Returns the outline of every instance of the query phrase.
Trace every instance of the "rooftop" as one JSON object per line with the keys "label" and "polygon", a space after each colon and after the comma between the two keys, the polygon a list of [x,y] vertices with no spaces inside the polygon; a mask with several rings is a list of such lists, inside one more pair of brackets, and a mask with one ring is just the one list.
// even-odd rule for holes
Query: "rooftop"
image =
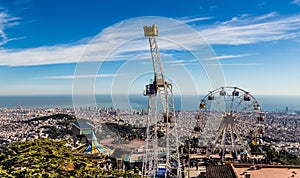
{"label": "rooftop", "polygon": [[207,166],[206,171],[206,177],[209,178],[236,178],[236,176],[231,165],[210,165],[212,166]]}
{"label": "rooftop", "polygon": [[251,178],[286,178],[290,177],[296,178],[300,178],[300,169],[298,168],[264,168],[257,170],[248,170],[248,168],[235,168],[236,171],[241,177],[245,171],[246,172],[249,173]]}
{"label": "rooftop", "polygon": [[78,128],[83,129],[92,129],[95,127],[93,125],[88,122],[84,121],[76,121],[75,124]]}

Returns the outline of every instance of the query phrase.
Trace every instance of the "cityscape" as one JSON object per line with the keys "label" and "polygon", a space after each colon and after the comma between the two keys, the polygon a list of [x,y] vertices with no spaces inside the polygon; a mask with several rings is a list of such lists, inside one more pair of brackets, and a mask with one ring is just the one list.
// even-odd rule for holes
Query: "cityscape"
{"label": "cityscape", "polygon": [[[118,151],[123,150],[127,150],[126,154],[139,156],[143,155],[143,150],[145,131],[140,135],[134,135],[132,131],[122,132],[125,134],[121,136],[122,131],[116,133],[114,130],[105,128],[107,123],[113,123],[124,127],[129,125],[136,129],[145,129],[146,123],[145,116],[146,112],[142,110],[117,110],[110,108],[83,108],[77,111],[71,108],[25,109],[27,108],[3,108],[1,111],[1,130],[0,137],[2,146],[8,144],[15,142],[23,142],[35,139],[42,139],[49,138],[57,140],[68,140],[68,147],[73,148],[73,141],[70,123],[77,122],[74,117],[75,113],[79,120],[84,120],[94,125],[99,144],[104,144],[108,147]],[[282,111],[278,112],[266,112],[266,121],[267,127],[265,131],[264,144],[279,152],[283,150],[293,155],[299,156],[300,151],[299,138],[299,130],[296,129],[300,121],[299,116],[299,112]],[[184,134],[185,138],[192,137],[196,134],[194,130],[197,121],[195,117],[199,111],[181,111],[182,122],[178,128],[179,132]],[[136,156],[132,156],[130,163],[135,164],[140,164],[141,159]],[[191,168],[191,175],[193,173]],[[249,129],[247,127],[243,129]]]}
{"label": "cityscape", "polygon": [[[1,116],[1,135],[0,133],[1,144],[27,140],[38,138],[49,138],[66,140],[71,139],[72,133],[66,130],[70,130],[70,126],[66,124],[67,120],[72,119],[71,116],[74,116],[75,111],[71,108],[60,108],[38,109],[14,108],[15,109],[3,108],[0,110]],[[266,136],[264,139],[265,144],[269,145],[277,151],[284,150],[292,154],[299,156],[300,131],[296,129],[299,124],[299,112],[291,114],[289,111],[282,111],[280,112],[271,112],[267,113],[266,122],[268,126],[266,130]],[[130,125],[136,128],[142,128],[146,126],[146,120],[141,115],[135,113],[141,113],[141,110],[120,110],[112,112],[110,108],[84,108],[78,112],[79,119],[85,119],[97,127],[105,123],[116,123],[122,125]],[[197,111],[182,111],[181,113],[185,124],[183,124],[178,128],[180,132],[187,132],[186,136],[192,135],[193,130],[196,125],[195,115],[197,115]],[[56,115],[59,114],[59,116],[54,118],[51,117],[43,119],[43,117]],[[100,141],[108,138],[110,134],[106,134]],[[51,130],[55,133],[60,133],[60,135],[51,135]],[[131,145],[127,143],[122,146],[126,147]],[[101,133],[100,130],[96,130],[95,133]],[[42,118],[39,120],[35,120],[32,118]],[[50,127],[55,127],[55,131]],[[112,137],[116,137],[116,135],[111,135]]]}
{"label": "cityscape", "polygon": [[146,2],[130,1],[102,2],[94,0],[87,2],[80,0],[72,2],[58,1],[17,0],[13,2],[7,1],[0,2],[0,70],[2,87],[0,87],[0,177],[129,177],[180,178],[300,178],[300,109],[299,60],[300,0],[295,0],[270,2],[266,1],[241,2],[236,0],[226,3],[215,1],[160,1]]}

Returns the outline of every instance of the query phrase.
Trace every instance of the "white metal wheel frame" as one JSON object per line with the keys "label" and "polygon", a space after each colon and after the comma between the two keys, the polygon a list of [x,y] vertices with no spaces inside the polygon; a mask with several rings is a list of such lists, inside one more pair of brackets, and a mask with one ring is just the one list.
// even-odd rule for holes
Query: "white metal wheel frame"
{"label": "white metal wheel frame", "polygon": [[[238,153],[245,151],[249,151],[249,143],[251,143],[252,139],[262,135],[261,129],[263,129],[263,121],[258,119],[262,113],[260,107],[259,103],[249,92],[237,87],[221,87],[209,92],[201,101],[199,108],[200,108],[199,115],[203,121],[205,119],[205,126],[199,135],[203,142],[206,142],[208,147],[212,150],[210,152],[221,151],[222,160],[224,160],[226,152],[231,152],[234,157],[238,159]],[[253,135],[249,134],[253,131]]]}

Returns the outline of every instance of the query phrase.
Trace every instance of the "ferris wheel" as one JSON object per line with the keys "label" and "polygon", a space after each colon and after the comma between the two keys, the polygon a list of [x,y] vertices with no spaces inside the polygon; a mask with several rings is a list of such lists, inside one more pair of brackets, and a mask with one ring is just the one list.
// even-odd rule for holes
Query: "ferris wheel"
{"label": "ferris wheel", "polygon": [[265,118],[259,103],[249,92],[237,87],[221,87],[209,92],[201,101],[199,107],[200,109],[197,118],[197,124],[194,130],[198,131],[201,144],[206,144],[211,152],[214,153],[219,152],[222,157],[223,161],[226,153],[231,153],[234,160],[237,159],[239,153],[251,152],[250,146],[257,146],[261,144],[261,138],[264,132],[264,128],[263,124]]}

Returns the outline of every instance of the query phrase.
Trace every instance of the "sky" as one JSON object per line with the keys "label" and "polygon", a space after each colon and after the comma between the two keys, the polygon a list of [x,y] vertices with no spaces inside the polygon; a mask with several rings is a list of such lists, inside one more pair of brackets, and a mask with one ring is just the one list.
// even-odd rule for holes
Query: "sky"
{"label": "sky", "polygon": [[234,0],[223,1],[219,0],[161,1],[119,1],[77,0],[71,1],[63,0],[0,0],[0,77],[0,95],[40,95],[81,94],[142,94],[146,85],[153,77],[153,69],[148,40],[143,33],[143,25],[158,24],[159,34],[157,38],[165,75],[173,83],[175,95],[189,95],[204,94],[211,90],[220,86],[237,86],[251,92],[254,95],[300,95],[300,59],[300,0],[251,0],[246,1]]}

